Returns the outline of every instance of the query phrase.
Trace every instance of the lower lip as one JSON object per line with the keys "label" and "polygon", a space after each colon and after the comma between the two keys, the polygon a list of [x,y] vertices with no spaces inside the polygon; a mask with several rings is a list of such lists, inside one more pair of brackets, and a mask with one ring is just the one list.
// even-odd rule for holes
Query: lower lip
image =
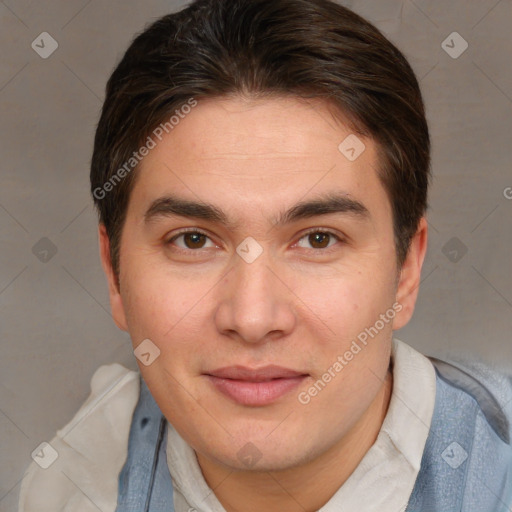
{"label": "lower lip", "polygon": [[207,377],[214,386],[222,393],[241,405],[254,406],[263,406],[274,402],[300,385],[307,376],[306,375],[290,378],[282,378],[261,382],[252,382],[222,378],[207,375]]}

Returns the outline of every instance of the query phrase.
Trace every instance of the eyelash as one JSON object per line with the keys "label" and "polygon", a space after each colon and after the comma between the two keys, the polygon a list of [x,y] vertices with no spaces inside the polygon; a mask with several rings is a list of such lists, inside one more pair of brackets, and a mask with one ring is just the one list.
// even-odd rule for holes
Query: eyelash
{"label": "eyelash", "polygon": [[[343,243],[345,240],[333,231],[328,229],[318,228],[314,228],[306,232],[301,235],[297,242],[301,240],[311,234],[318,233],[327,234],[335,238],[339,242]],[[205,236],[211,240],[211,237],[205,232],[197,228],[190,228],[182,230],[177,233],[171,238],[165,242],[165,245],[171,245],[176,239],[185,234],[189,233],[200,234]],[[336,248],[332,246],[322,249],[305,249],[308,251],[328,253]],[[176,252],[186,253],[188,254],[196,252],[199,252],[203,249],[185,249],[178,247]]]}

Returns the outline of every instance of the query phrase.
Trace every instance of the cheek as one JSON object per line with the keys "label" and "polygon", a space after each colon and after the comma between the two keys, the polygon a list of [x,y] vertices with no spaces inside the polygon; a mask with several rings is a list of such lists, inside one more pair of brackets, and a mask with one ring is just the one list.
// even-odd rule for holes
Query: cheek
{"label": "cheek", "polygon": [[130,273],[127,265],[129,278],[122,289],[128,327],[134,347],[148,337],[161,351],[162,359],[174,367],[180,357],[190,358],[201,349],[200,342],[205,333],[201,337],[201,330],[207,322],[208,313],[205,309],[208,305],[206,292],[215,284],[206,279],[196,280],[186,279],[178,273],[167,275],[155,268],[143,268],[134,264],[134,271]]}
{"label": "cheek", "polygon": [[185,307],[180,293],[176,293],[168,283],[160,279],[150,271],[144,272],[131,272],[128,267],[127,272],[129,277],[125,281],[122,290],[123,301],[125,308],[128,327],[134,343],[137,343],[138,338],[149,338],[157,342],[167,332],[172,329],[182,315],[182,309]]}
{"label": "cheek", "polygon": [[393,326],[393,318],[397,315],[394,307],[394,293],[393,281],[385,277],[384,273],[379,275],[354,272],[349,279],[332,279],[329,293],[308,304],[324,320],[325,334],[313,334],[316,338],[312,355],[318,373],[313,377],[317,380],[329,381],[328,388],[316,402],[315,407],[320,409],[330,402],[334,416],[340,410],[363,410],[368,405],[367,400],[372,398],[378,389],[386,372]]}
{"label": "cheek", "polygon": [[328,338],[334,338],[337,345],[358,335],[360,331],[374,324],[392,305],[394,301],[394,285],[389,273],[372,271],[364,271],[359,268],[353,267],[349,271],[345,270],[334,272],[328,276],[309,276],[295,282],[301,285],[294,287],[294,293],[301,300],[297,301],[297,307],[302,309],[301,316],[317,323],[319,328]]}

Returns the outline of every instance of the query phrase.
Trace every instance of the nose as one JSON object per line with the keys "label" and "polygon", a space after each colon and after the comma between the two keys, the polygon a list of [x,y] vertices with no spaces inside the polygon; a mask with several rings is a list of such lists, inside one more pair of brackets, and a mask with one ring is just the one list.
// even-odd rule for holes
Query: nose
{"label": "nose", "polygon": [[215,321],[218,331],[247,343],[258,343],[285,336],[293,331],[296,321],[296,317],[294,305],[294,296],[286,282],[286,277],[279,265],[273,264],[265,251],[251,263],[245,260],[237,255],[234,269],[227,274],[221,288],[221,297],[215,313]]}

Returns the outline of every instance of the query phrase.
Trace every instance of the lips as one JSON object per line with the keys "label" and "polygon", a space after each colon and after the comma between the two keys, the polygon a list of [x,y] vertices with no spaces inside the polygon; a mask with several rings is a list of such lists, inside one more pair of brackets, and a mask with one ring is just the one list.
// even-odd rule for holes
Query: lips
{"label": "lips", "polygon": [[261,406],[271,404],[291,391],[302,383],[309,375],[279,366],[271,365],[262,368],[252,369],[241,366],[225,367],[206,373],[205,376],[215,389],[238,404],[249,406]]}
{"label": "lips", "polygon": [[257,369],[252,369],[241,366],[234,366],[221,368],[207,373],[209,375],[221,378],[253,382],[261,382],[279,378],[289,378],[298,377],[306,373],[299,372],[286,368],[274,365],[270,365]]}

